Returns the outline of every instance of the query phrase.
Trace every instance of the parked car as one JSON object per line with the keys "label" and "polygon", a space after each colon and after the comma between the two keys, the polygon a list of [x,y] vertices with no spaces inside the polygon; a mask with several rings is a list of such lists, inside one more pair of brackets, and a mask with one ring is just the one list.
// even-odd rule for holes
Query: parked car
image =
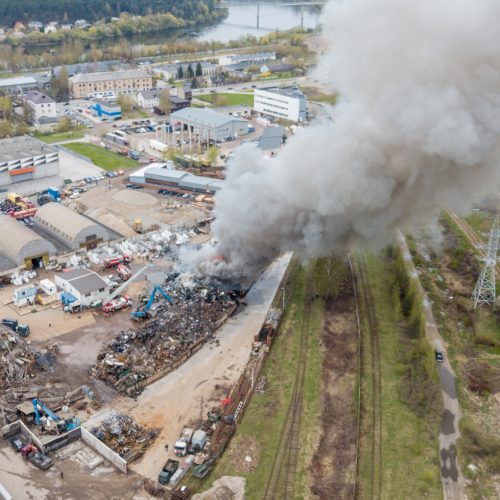
{"label": "parked car", "polygon": [[24,444],[22,440],[18,438],[12,438],[9,442],[16,452],[20,452],[21,450],[24,446]]}

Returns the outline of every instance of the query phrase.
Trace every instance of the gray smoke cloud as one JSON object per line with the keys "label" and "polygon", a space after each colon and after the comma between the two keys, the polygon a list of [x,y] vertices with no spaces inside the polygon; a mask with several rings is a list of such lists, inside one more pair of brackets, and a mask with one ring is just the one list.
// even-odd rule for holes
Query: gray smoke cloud
{"label": "gray smoke cloud", "polygon": [[[323,15],[323,34],[329,48],[320,58],[318,77],[341,95],[340,103],[332,110],[332,120],[319,122],[302,130],[290,139],[282,152],[275,159],[265,160],[256,148],[249,146],[242,148],[228,168],[225,186],[217,195],[213,231],[218,244],[196,255],[196,266],[200,273],[230,276],[248,275],[284,251],[294,250],[304,258],[343,253],[354,247],[380,248],[391,241],[397,228],[418,227],[436,216],[440,208],[447,207],[460,211],[469,210],[474,201],[498,188],[500,173],[500,46],[498,35],[500,23],[500,3],[489,0],[420,0],[414,3],[395,0],[351,0],[328,4]],[[214,255],[223,255],[225,260],[212,260]]]}

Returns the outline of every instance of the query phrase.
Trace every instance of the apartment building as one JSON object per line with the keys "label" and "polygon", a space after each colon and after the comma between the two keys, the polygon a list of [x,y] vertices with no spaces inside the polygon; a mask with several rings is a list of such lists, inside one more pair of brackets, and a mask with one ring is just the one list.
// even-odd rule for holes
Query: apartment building
{"label": "apartment building", "polygon": [[262,114],[284,119],[295,122],[301,122],[307,120],[307,97],[296,87],[290,87],[274,87],[255,89],[254,96],[254,110]]}
{"label": "apartment building", "polygon": [[70,93],[73,98],[79,98],[92,97],[96,94],[111,93],[117,94],[122,93],[135,94],[140,91],[153,88],[153,80],[151,75],[141,70],[124,70],[122,71],[114,71],[91,73],[79,73],[69,79]]}

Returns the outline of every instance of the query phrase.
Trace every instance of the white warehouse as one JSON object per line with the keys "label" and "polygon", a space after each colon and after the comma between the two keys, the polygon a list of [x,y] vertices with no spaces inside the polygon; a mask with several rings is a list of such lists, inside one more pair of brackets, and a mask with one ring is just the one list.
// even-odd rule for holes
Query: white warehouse
{"label": "white warehouse", "polygon": [[109,286],[98,274],[91,270],[82,268],[78,268],[73,270],[55,274],[55,284],[66,293],[72,295],[76,300],[80,301],[80,305],[87,308],[93,302],[97,300],[105,300],[110,294]]}
{"label": "white warehouse", "polygon": [[263,114],[296,122],[302,122],[307,120],[307,99],[300,89],[292,86],[293,87],[272,87],[259,89],[255,89],[254,96],[254,110]]}

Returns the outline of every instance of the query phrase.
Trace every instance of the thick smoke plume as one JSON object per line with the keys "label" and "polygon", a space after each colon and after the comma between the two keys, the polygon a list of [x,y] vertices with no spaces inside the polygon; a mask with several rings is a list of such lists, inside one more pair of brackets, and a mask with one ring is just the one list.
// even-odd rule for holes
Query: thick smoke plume
{"label": "thick smoke plume", "polygon": [[225,186],[217,195],[214,234],[219,244],[208,253],[226,256],[224,261],[207,259],[208,255],[198,255],[198,270],[207,274],[234,276],[250,273],[284,251],[293,250],[305,258],[345,252],[356,246],[379,248],[392,240],[396,228],[416,227],[434,218],[441,207],[449,207],[461,211],[469,209],[478,198],[497,189],[500,173],[500,46],[498,34],[500,23],[500,3],[489,0],[422,0],[411,2],[396,0],[350,0],[328,4],[323,17],[323,34],[330,48],[320,59],[318,77],[341,95],[341,101],[332,111],[332,119],[306,128],[290,139],[281,154],[272,160],[264,160],[254,147],[244,147],[229,168]]}

